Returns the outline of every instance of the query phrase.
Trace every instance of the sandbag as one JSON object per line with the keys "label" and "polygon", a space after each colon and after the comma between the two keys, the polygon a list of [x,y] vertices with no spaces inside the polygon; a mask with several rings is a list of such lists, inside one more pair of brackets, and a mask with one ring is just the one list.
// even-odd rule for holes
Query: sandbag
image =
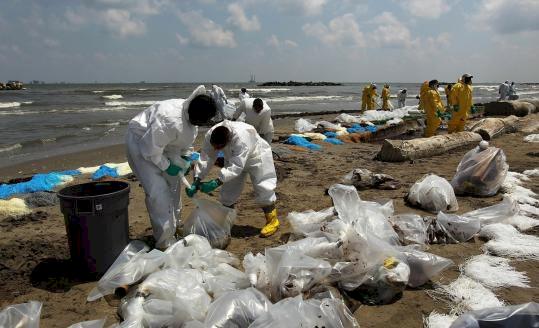
{"label": "sandbag", "polygon": [[229,244],[231,236],[231,229],[236,217],[236,211],[211,200],[199,198],[194,198],[194,200],[196,207],[187,218],[184,223],[183,230],[183,235],[195,234],[207,238],[211,246],[214,248],[224,249]]}
{"label": "sandbag", "polygon": [[487,116],[505,116],[514,115],[519,117],[523,117],[530,114],[536,112],[536,106],[532,103],[521,101],[498,101],[494,102],[484,103],[484,114]]}
{"label": "sandbag", "polygon": [[488,143],[482,142],[479,146],[465,154],[458,166],[456,173],[451,182],[455,192],[458,195],[470,194],[476,196],[491,196],[496,194],[505,180],[509,167],[506,161],[506,157],[502,149],[494,147],[488,147]]}
{"label": "sandbag", "polygon": [[409,203],[431,212],[436,213],[440,211],[452,212],[458,210],[458,205],[456,197],[452,187],[447,180],[433,174],[428,174],[423,177],[412,186],[409,193],[406,198]]}
{"label": "sandbag", "polygon": [[482,139],[481,135],[473,132],[460,132],[451,134],[434,136],[427,138],[419,138],[411,140],[393,140],[385,139],[380,151],[376,156],[377,160],[392,162],[400,162],[433,156],[446,153],[450,150],[479,143]]}
{"label": "sandbag", "polygon": [[476,133],[480,134],[483,140],[489,140],[504,133],[516,132],[518,123],[518,117],[513,115],[503,118],[486,118],[481,120],[473,125],[469,130]]}

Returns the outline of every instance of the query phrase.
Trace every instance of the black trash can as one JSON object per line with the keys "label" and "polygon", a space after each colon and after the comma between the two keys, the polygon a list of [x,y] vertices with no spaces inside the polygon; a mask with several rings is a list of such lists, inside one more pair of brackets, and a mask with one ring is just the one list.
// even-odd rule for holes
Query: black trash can
{"label": "black trash can", "polygon": [[81,184],[67,187],[59,191],[60,205],[64,217],[72,262],[82,274],[98,277],[105,273],[110,266],[129,242],[129,231],[128,214],[129,194],[130,188],[128,183],[119,181],[105,181]]}

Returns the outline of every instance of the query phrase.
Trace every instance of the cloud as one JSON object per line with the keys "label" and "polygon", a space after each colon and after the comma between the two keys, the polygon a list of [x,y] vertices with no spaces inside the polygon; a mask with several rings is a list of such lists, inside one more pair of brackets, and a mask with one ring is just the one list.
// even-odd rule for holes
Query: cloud
{"label": "cloud", "polygon": [[206,47],[224,47],[233,48],[237,46],[233,32],[224,29],[213,21],[203,16],[199,12],[193,11],[187,12],[178,12],[178,16],[180,20],[188,29],[192,40],[195,44]]}
{"label": "cloud", "polygon": [[84,0],[83,3],[89,8],[93,8],[99,10],[118,9],[123,10],[127,10],[132,13],[136,14],[145,15],[154,15],[158,14],[169,4],[169,0],[101,0]]}
{"label": "cloud", "polygon": [[237,3],[233,3],[228,6],[228,10],[231,16],[227,20],[227,22],[238,27],[244,31],[256,31],[260,30],[260,24],[257,16],[253,16],[250,20],[246,15],[241,5]]}
{"label": "cloud", "polygon": [[189,39],[185,37],[178,33],[176,33],[176,38],[180,45],[185,45],[189,43]]}
{"label": "cloud", "polygon": [[305,24],[302,28],[306,35],[314,37],[318,39],[327,45],[348,45],[358,47],[365,47],[365,38],[352,14],[345,14],[345,15],[332,19],[327,26],[320,22],[317,22],[313,24]]}
{"label": "cloud", "polygon": [[101,19],[107,29],[115,34],[120,37],[137,36],[144,35],[146,31],[145,23],[139,20],[135,20],[131,15],[129,11],[117,9],[109,9],[101,13]]}
{"label": "cloud", "polygon": [[267,45],[268,45],[275,48],[281,48],[283,47],[294,48],[298,47],[298,44],[295,42],[291,40],[285,39],[287,40],[281,41],[279,40],[276,35],[273,34],[267,41]]}
{"label": "cloud", "polygon": [[501,34],[507,34],[531,31],[539,31],[539,1],[535,0],[483,0],[478,7],[478,12],[472,16],[473,25],[479,29],[493,30]]}
{"label": "cloud", "polygon": [[43,41],[46,47],[53,48],[58,47],[60,44],[60,42],[56,40],[48,38],[45,38]]}
{"label": "cloud", "polygon": [[270,3],[276,4],[279,9],[285,12],[296,14],[298,13],[304,15],[310,16],[319,14],[322,12],[323,8],[327,2],[327,0],[275,0]]}
{"label": "cloud", "polygon": [[72,25],[79,26],[83,25],[87,23],[87,16],[84,15],[71,9],[67,9],[65,13],[65,17],[68,23]]}
{"label": "cloud", "polygon": [[404,9],[408,11],[411,15],[424,18],[433,19],[439,18],[443,14],[449,11],[451,8],[446,0],[408,0],[402,1],[398,1]]}
{"label": "cloud", "polygon": [[410,47],[418,44],[418,40],[413,40],[411,34],[410,30],[391,13],[389,12],[383,12],[370,21],[370,23],[378,25],[371,35],[372,41],[374,44],[380,47]]}

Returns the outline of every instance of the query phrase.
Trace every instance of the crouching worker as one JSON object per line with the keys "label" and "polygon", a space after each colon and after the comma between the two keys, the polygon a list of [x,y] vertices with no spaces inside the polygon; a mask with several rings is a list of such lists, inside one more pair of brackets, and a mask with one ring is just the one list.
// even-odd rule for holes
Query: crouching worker
{"label": "crouching worker", "polygon": [[197,126],[208,123],[216,114],[217,106],[214,100],[206,94],[205,86],[199,86],[186,100],[180,99],[174,99],[158,102],[141,112],[129,122],[126,141],[128,162],[141,184],[145,192],[145,201],[150,218],[157,249],[165,249],[176,241],[175,237],[176,227],[180,218],[181,202],[181,184],[180,175],[185,175],[191,166],[189,158],[198,130]]}
{"label": "crouching worker", "polygon": [[[206,134],[200,159],[195,166],[195,181],[190,188],[186,188],[186,192],[190,198],[199,190],[205,193],[210,193],[222,185],[220,192],[220,202],[225,206],[233,208],[243,189],[246,176],[249,175],[254,189],[257,203],[262,206],[266,220],[266,224],[260,232],[261,237],[266,237],[275,233],[279,226],[275,204],[276,198],[275,191],[277,178],[270,145],[260,137],[254,127],[242,122],[225,121],[212,127]],[[219,178],[204,182],[200,181],[207,176],[221,150],[224,154],[224,166],[220,171]]]}

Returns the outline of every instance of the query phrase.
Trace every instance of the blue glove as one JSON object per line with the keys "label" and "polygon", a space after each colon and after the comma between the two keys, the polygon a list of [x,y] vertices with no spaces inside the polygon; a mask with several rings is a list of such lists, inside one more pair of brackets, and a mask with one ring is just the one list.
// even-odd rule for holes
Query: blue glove
{"label": "blue glove", "polygon": [[200,188],[200,184],[201,182],[199,178],[195,178],[194,182],[193,183],[190,188],[185,188],[186,193],[188,197],[192,198]]}
{"label": "blue glove", "polygon": [[209,193],[213,191],[221,185],[223,183],[218,179],[214,179],[207,182],[202,182],[200,185],[200,190],[205,193]]}
{"label": "blue glove", "polygon": [[179,166],[175,165],[171,162],[169,166],[165,171],[168,175],[173,176],[177,176],[182,170]]}

